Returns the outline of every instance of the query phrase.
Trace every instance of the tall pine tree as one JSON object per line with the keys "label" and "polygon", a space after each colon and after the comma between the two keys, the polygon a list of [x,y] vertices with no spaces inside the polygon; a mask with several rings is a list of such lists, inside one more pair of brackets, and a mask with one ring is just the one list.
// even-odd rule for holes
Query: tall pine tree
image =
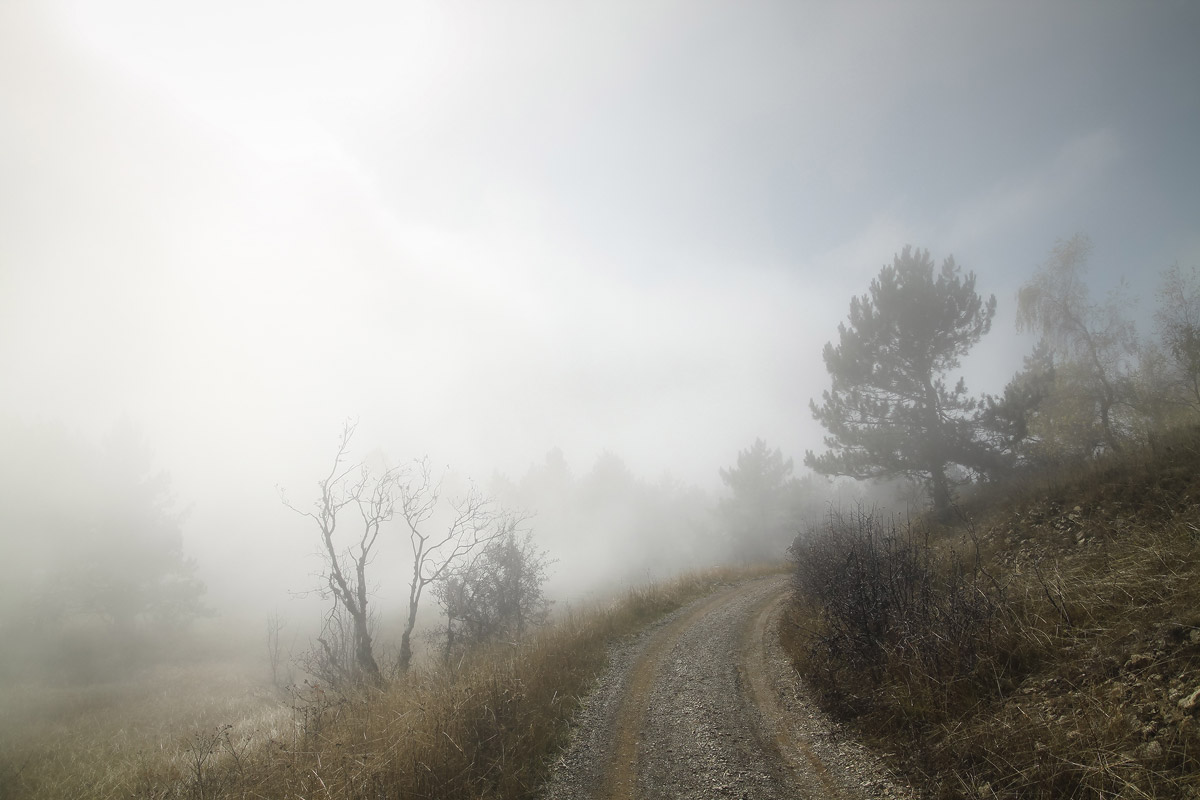
{"label": "tall pine tree", "polygon": [[830,451],[817,455],[809,450],[804,463],[818,473],[868,479],[905,476],[925,481],[938,516],[944,516],[952,502],[950,469],[954,464],[980,471],[992,465],[993,454],[977,435],[976,412],[979,400],[969,397],[963,380],[947,384],[947,373],[960,367],[960,360],[990,328],[996,304],[994,295],[984,302],[976,292],[974,273],[962,275],[952,257],[946,259],[938,272],[928,252],[907,247],[871,284],[869,294],[851,299],[849,325],[839,324],[839,344],[827,343],[822,354],[833,385],[823,396],[823,405],[809,402],[813,415],[830,433],[823,441]]}
{"label": "tall pine tree", "polygon": [[791,459],[785,460],[780,449],[769,450],[766,442],[759,437],[751,447],[738,453],[736,466],[719,470],[721,479],[731,493],[720,502],[719,511],[736,551],[745,563],[776,558],[790,543],[800,528],[799,509],[801,497],[801,483],[792,476],[793,464]]}

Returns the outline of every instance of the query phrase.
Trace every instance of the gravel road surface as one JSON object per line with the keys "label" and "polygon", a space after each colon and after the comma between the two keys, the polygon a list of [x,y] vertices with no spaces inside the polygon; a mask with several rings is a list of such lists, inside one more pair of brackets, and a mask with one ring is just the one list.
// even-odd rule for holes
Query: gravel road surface
{"label": "gravel road surface", "polygon": [[786,576],[772,576],[727,586],[676,611],[637,636],[617,644],[610,651],[609,668],[595,686],[576,721],[570,744],[558,761],[544,796],[547,800],[627,800],[634,798],[743,798],[753,800],[781,798],[912,798],[912,791],[888,774],[881,761],[823,716],[805,696],[778,644],[777,620],[789,587]]}

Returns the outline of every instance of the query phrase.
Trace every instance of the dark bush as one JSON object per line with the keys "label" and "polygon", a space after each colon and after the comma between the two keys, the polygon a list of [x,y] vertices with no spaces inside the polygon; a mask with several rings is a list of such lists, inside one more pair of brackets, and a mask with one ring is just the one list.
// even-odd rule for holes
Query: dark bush
{"label": "dark bush", "polygon": [[928,532],[908,522],[902,525],[861,508],[849,514],[831,511],[821,529],[808,531],[793,544],[797,600],[814,608],[818,626],[809,632],[809,657],[833,674],[849,673],[879,682],[886,671],[911,670],[943,682],[954,682],[975,674],[982,660],[992,653],[1002,624],[1003,590],[982,571],[977,558],[967,559],[954,550],[935,551],[928,543]]}

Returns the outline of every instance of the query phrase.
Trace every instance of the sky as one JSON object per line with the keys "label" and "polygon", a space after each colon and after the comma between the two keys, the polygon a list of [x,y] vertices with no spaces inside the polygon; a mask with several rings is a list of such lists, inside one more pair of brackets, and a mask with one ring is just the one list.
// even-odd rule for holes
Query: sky
{"label": "sky", "polygon": [[125,417],[140,426],[190,514],[187,543],[203,565],[265,555],[295,534],[275,489],[310,492],[333,452],[344,419],[359,419],[358,447],[401,460],[425,455],[484,482],[495,470],[515,478],[557,446],[579,474],[607,450],[650,479],[665,473],[708,488],[757,436],[799,460],[822,439],[807,404],[829,386],[820,351],[875,275],[908,243],[957,260],[1000,305],[992,332],[963,365],[971,391],[1000,392],[1033,344],[1014,332],[1015,294],[1061,237],[1089,233],[1098,295],[1127,279],[1146,335],[1158,274],[1172,264],[1200,266],[1200,5],[1190,2],[594,2],[283,2],[279,0],[2,0],[0,25],[0,414],[21,422],[50,422],[95,438]]}

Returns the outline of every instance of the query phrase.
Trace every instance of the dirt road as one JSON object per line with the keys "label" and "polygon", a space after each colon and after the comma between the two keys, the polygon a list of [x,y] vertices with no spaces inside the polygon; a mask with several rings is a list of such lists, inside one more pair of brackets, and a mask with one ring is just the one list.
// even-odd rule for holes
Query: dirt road
{"label": "dirt road", "polygon": [[733,584],[683,607],[631,641],[616,646],[610,654],[610,667],[584,705],[569,747],[557,764],[545,796],[549,800],[632,800],[636,798],[817,798],[912,797],[910,791],[889,777],[880,762],[823,717],[803,696],[778,645],[775,622],[786,598],[787,578],[776,576]]}

